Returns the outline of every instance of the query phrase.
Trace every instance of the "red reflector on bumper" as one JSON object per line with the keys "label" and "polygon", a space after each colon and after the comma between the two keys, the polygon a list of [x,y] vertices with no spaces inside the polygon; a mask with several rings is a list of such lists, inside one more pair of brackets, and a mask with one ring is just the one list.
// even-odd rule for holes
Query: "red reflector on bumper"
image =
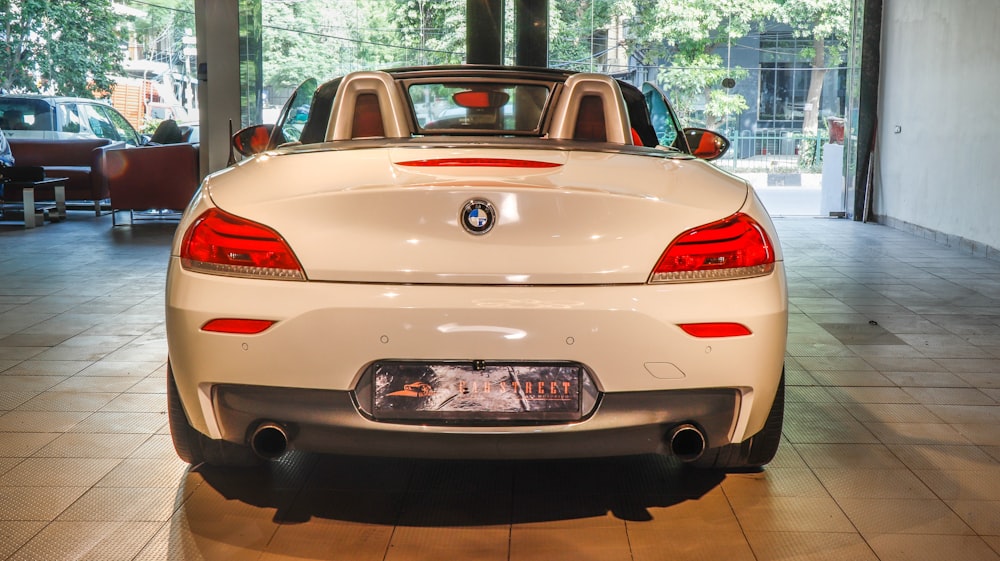
{"label": "red reflector on bumper", "polygon": [[718,322],[716,323],[682,324],[678,326],[687,333],[695,337],[704,338],[729,337],[747,336],[752,334],[749,328],[741,324],[737,323]]}
{"label": "red reflector on bumper", "polygon": [[276,322],[269,320],[242,319],[230,318],[224,318],[211,320],[202,326],[202,331],[236,334],[257,334],[263,332]]}

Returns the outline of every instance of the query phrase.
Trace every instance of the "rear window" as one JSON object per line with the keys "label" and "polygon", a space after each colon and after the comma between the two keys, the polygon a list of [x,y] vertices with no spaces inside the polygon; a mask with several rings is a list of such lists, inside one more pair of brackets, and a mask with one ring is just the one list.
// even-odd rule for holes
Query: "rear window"
{"label": "rear window", "polygon": [[53,123],[51,107],[46,101],[39,99],[22,99],[0,98],[0,128],[7,130],[53,130]]}
{"label": "rear window", "polygon": [[543,112],[550,94],[550,89],[543,85],[478,82],[470,83],[422,82],[408,85],[407,91],[418,129],[418,134],[475,134],[540,135]]}

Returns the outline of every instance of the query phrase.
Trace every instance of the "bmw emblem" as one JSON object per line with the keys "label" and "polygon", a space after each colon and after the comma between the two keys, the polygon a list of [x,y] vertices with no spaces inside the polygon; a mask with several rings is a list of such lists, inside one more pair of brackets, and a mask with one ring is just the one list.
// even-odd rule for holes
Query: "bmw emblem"
{"label": "bmw emblem", "polygon": [[461,222],[466,231],[475,235],[481,235],[490,231],[496,222],[496,212],[493,206],[489,201],[481,199],[474,199],[466,202],[462,210],[461,217]]}

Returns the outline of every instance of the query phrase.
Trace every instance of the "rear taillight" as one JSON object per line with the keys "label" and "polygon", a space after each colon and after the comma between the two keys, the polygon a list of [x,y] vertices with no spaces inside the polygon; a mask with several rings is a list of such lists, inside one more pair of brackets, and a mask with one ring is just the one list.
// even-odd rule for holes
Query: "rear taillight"
{"label": "rear taillight", "polygon": [[214,208],[205,212],[190,226],[185,235],[180,250],[181,263],[185,269],[203,273],[231,276],[283,280],[305,280],[304,271],[288,245],[278,233],[264,225],[226,213]]}
{"label": "rear taillight", "polygon": [[771,242],[761,225],[745,214],[737,213],[731,217],[688,230],[673,240],[661,257],[650,277],[650,283],[691,282],[740,279],[766,275],[772,272],[775,266],[775,253]]}

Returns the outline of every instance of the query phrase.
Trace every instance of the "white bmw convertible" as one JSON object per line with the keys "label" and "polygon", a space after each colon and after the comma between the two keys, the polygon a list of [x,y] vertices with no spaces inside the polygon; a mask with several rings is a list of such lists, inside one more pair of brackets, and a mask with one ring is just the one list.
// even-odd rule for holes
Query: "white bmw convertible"
{"label": "white bmw convertible", "polygon": [[255,126],[236,134],[233,142],[251,157],[206,179],[182,218],[171,250],[166,293],[169,421],[175,449],[186,462],[238,466],[278,457],[290,450],[399,457],[524,459],[667,454],[698,467],[746,470],[771,461],[781,438],[788,297],[782,255],[772,222],[749,184],[705,162],[727,150],[727,139],[710,131],[680,128],[668,102],[654,86],[636,87],[603,75],[541,69],[459,66],[358,72],[295,94],[277,127]]}

